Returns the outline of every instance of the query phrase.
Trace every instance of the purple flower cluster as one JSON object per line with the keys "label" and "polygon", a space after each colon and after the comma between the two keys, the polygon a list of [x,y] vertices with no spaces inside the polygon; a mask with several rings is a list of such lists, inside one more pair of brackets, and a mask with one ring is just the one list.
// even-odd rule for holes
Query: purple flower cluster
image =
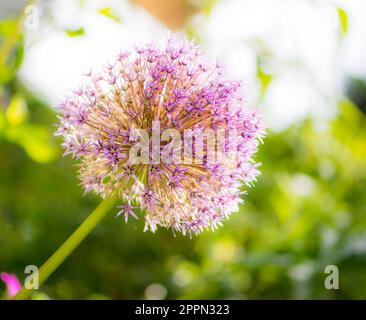
{"label": "purple flower cluster", "polygon": [[[117,193],[124,202],[118,215],[123,215],[127,222],[128,216],[137,217],[133,210],[138,206],[145,215],[145,230],[155,231],[158,226],[168,227],[186,234],[198,233],[205,228],[215,228],[233,212],[238,210],[238,205],[242,202],[240,189],[243,183],[250,185],[259,173],[258,166],[252,158],[264,133],[264,126],[256,111],[251,111],[246,108],[243,96],[241,83],[228,78],[220,65],[207,62],[200,49],[191,42],[168,35],[160,45],[147,44],[119,54],[115,61],[107,65],[98,73],[89,73],[87,84],[64,99],[58,106],[61,113],[57,134],[64,136],[63,147],[66,152],[81,160],[79,175],[86,192],[92,191],[105,197]],[[145,129],[151,136],[153,125],[157,120],[162,130],[174,129],[181,133],[192,129],[193,136],[202,134],[205,129],[234,131],[238,133],[235,145],[237,156],[231,161],[218,159],[215,163],[207,161],[206,149],[202,147],[203,162],[183,163],[174,160],[169,163],[155,162],[152,155],[148,163],[131,163],[130,152],[136,142],[131,140],[132,128]],[[230,139],[225,142],[224,149],[233,148]]]}

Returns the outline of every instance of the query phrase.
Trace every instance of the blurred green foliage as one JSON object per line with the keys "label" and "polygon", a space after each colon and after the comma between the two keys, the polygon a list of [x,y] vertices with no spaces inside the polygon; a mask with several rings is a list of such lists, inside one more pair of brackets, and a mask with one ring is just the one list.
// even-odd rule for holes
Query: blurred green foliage
{"label": "blurred green foliage", "polygon": [[[311,118],[282,132],[269,132],[257,158],[263,163],[261,175],[254,189],[250,189],[244,205],[216,232],[208,231],[192,239],[161,229],[155,234],[142,232],[144,221],[131,221],[126,225],[122,219],[115,219],[113,211],[56,272],[41,290],[54,299],[111,299],[152,297],[173,299],[258,298],[366,298],[366,274],[364,267],[366,260],[366,123],[364,115],[345,97],[339,103],[339,113],[325,128],[316,128]],[[22,37],[10,28],[16,28],[16,21],[2,21],[0,25],[1,45],[5,45],[12,36],[15,41],[7,57],[1,56],[0,63],[0,270],[15,273],[24,281],[24,266],[31,264],[40,266],[75,229],[101,199],[91,195],[84,196],[76,176],[75,160],[61,157],[58,140],[52,137],[56,117],[54,111],[25,89],[18,80],[16,74],[22,55]],[[324,288],[325,267],[332,264],[338,265],[340,273],[340,290],[328,290]],[[260,67],[257,74],[264,88],[270,83],[270,77]],[[5,287],[0,283],[0,292]],[[48,297],[40,294],[37,298]]]}
{"label": "blurred green foliage", "polygon": [[119,23],[121,22],[121,18],[119,16],[112,8],[107,6],[108,7],[104,7],[98,10],[99,13]]}
{"label": "blurred green foliage", "polygon": [[348,18],[347,14],[344,9],[340,8],[338,8],[338,13],[341,27],[341,31],[343,35],[347,33],[348,27]]}
{"label": "blurred green foliage", "polygon": [[81,36],[85,34],[85,32],[84,28],[80,28],[76,29],[69,29],[65,30],[66,34],[70,37],[72,37]]}

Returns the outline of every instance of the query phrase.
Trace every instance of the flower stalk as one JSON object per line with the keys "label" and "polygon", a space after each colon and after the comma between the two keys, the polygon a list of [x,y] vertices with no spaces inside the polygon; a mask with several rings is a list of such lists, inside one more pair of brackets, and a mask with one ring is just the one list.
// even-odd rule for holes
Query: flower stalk
{"label": "flower stalk", "polygon": [[[87,236],[98,224],[105,216],[115,205],[119,196],[115,195],[103,200],[75,231],[43,265],[39,271],[39,286],[41,286],[48,278],[62,263],[78,246]],[[17,300],[22,300],[27,299],[30,295],[34,289],[27,289],[24,285],[19,293],[13,298]]]}

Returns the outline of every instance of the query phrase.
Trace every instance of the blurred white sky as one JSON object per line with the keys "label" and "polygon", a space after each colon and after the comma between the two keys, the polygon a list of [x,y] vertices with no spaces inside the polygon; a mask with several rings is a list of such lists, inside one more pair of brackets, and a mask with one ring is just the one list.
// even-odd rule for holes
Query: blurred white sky
{"label": "blurred white sky", "polygon": [[[79,1],[71,0],[56,0],[49,3],[46,10],[50,10],[52,17],[52,22],[40,20],[39,30],[31,30],[27,32],[27,44],[28,48],[20,73],[22,80],[51,104],[57,103],[62,96],[82,83],[84,73],[98,68],[109,61],[121,50],[141,41],[153,41],[159,38],[163,32],[164,28],[160,23],[141,8],[131,5],[129,1],[116,1],[87,0],[81,9]],[[121,18],[120,23],[99,13],[98,10],[107,6]],[[69,37],[64,30],[76,30],[82,27],[85,31],[84,36]]]}
{"label": "blurred white sky", "polygon": [[[207,23],[202,24],[198,19],[198,25],[204,25],[199,30],[203,41],[213,55],[221,56],[231,72],[243,79],[247,85],[248,101],[250,105],[260,103],[264,108],[267,122],[273,129],[281,129],[311,113],[318,120],[325,119],[333,115],[336,110],[336,103],[342,93],[342,88],[345,74],[354,75],[366,75],[366,40],[366,29],[365,24],[366,0],[345,1],[317,0],[221,0],[216,5]],[[259,84],[256,65],[258,53],[265,62],[265,71],[273,75],[273,79],[268,88],[263,100],[259,99]],[[346,36],[341,39],[337,5],[345,9],[349,18],[349,30]]]}
{"label": "blurred white sky", "polygon": [[[333,115],[336,110],[336,102],[340,95],[345,75],[366,77],[366,0],[339,1],[325,0],[219,0],[215,5],[211,15],[206,20],[198,16],[192,19],[203,46],[212,57],[217,57],[227,65],[230,72],[245,81],[248,104],[253,107],[259,104],[263,107],[268,124],[274,129],[281,129],[311,113],[318,119],[325,119]],[[20,74],[23,81],[47,100],[50,104],[54,104],[69,90],[81,83],[83,73],[104,63],[119,50],[144,40],[151,41],[160,38],[164,30],[162,24],[139,7],[132,6],[129,1],[116,1],[89,0],[85,1],[85,6],[81,11],[77,0],[57,0],[48,5],[53,17],[53,23],[41,19],[39,30],[28,31],[28,48]],[[274,75],[263,99],[259,97],[260,88],[257,76],[256,61],[258,53],[262,57],[264,71]],[[336,5],[341,7],[347,12],[349,20],[349,29],[345,37],[339,37],[339,21]],[[98,9],[109,5],[120,17],[122,22],[118,23],[98,13]],[[81,27],[85,29],[85,36],[69,38],[63,29],[77,29]]]}

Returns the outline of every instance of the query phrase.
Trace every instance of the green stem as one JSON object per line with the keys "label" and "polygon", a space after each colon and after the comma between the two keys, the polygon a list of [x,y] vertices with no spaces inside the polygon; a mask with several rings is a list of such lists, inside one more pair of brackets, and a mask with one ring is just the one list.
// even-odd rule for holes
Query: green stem
{"label": "green stem", "polygon": [[[47,279],[86,237],[98,224],[107,213],[115,204],[117,200],[118,196],[112,196],[102,201],[99,205],[84,221],[75,231],[44,264],[39,271],[39,277],[38,281],[40,287]],[[19,293],[13,298],[17,300],[22,300],[27,299],[32,292],[32,289],[28,289],[23,286]]]}

